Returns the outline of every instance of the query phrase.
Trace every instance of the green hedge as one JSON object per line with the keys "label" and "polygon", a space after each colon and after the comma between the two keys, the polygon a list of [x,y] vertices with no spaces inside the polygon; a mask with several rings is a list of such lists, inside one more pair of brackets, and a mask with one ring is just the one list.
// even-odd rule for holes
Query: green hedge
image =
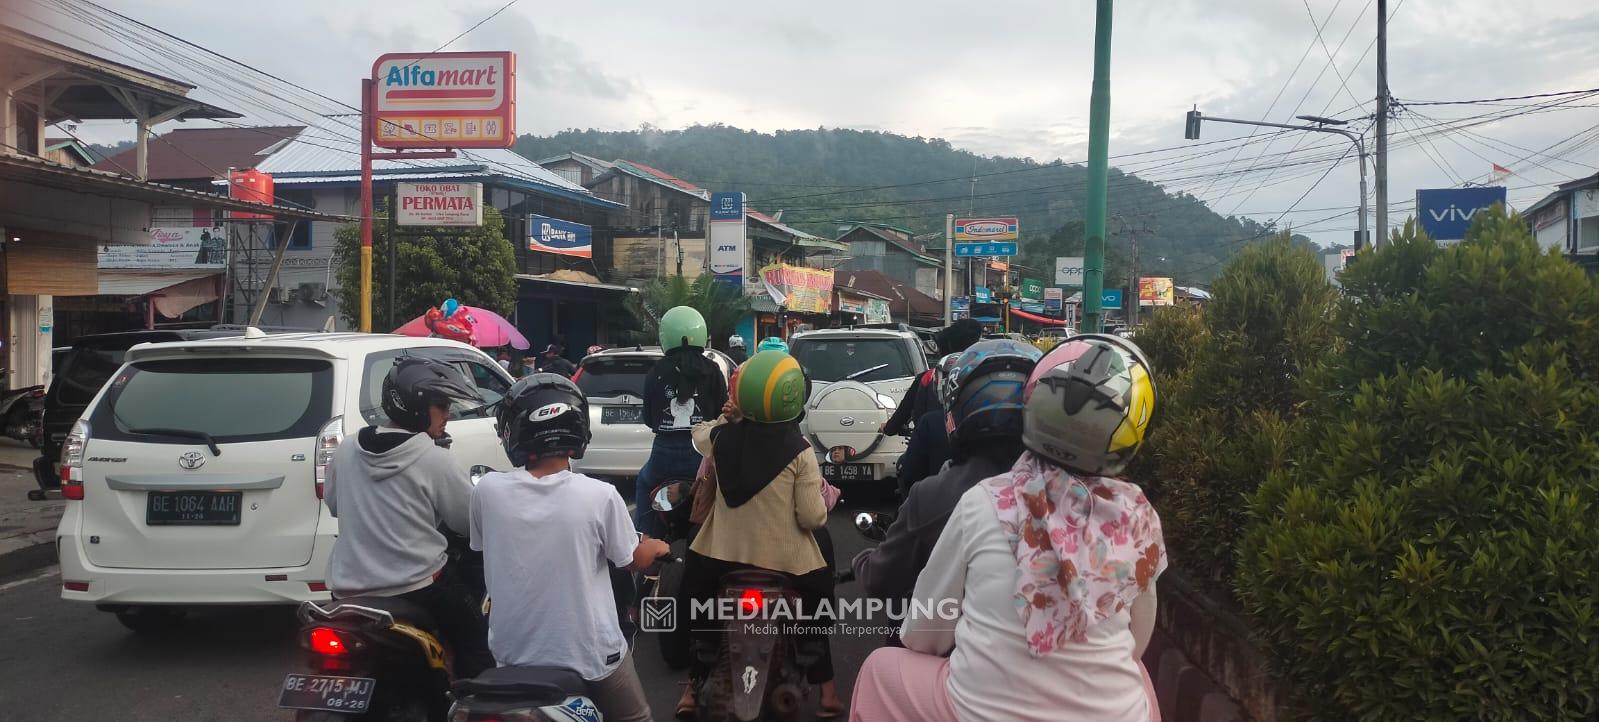
{"label": "green hedge", "polygon": [[1345,290],[1334,324],[1343,346],[1308,377],[1304,388],[1317,390],[1310,417],[1289,435],[1290,454],[1267,465],[1269,478],[1254,495],[1237,578],[1238,590],[1273,664],[1318,720],[1594,719],[1599,716],[1599,384],[1599,286],[1567,259],[1540,251],[1521,219],[1483,213],[1465,242],[1442,249],[1408,226],[1381,252],[1362,254],[1341,279]]}
{"label": "green hedge", "polygon": [[1162,309],[1139,332],[1136,341],[1150,355],[1162,403],[1147,446],[1129,473],[1151,496],[1161,516],[1172,562],[1210,592],[1229,595],[1238,542],[1248,517],[1246,500],[1273,466],[1286,457],[1292,423],[1303,400],[1298,379],[1333,348],[1331,312],[1336,296],[1317,257],[1284,235],[1243,249],[1218,276],[1204,310]]}

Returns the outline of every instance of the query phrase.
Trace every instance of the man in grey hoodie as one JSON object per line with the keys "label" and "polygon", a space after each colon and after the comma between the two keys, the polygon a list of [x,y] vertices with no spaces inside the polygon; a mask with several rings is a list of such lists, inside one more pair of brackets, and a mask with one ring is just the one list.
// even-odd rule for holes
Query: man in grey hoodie
{"label": "man in grey hoodie", "polygon": [[451,401],[481,402],[475,387],[453,365],[433,359],[406,356],[398,360],[383,381],[381,406],[389,420],[386,425],[365,427],[336,450],[324,493],[330,512],[340,520],[340,534],[331,556],[328,580],[335,598],[363,596],[398,597],[428,610],[453,653],[456,676],[467,679],[495,665],[487,644],[487,625],[471,585],[445,564],[448,541],[440,529],[440,524],[463,536],[470,533],[469,514],[473,486],[467,474],[436,441],[444,438]]}

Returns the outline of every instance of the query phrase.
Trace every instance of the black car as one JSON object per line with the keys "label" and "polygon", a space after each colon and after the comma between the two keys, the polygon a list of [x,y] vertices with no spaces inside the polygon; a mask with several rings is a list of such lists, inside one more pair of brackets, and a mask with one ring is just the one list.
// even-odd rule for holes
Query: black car
{"label": "black car", "polygon": [[34,461],[33,467],[37,482],[42,490],[59,489],[60,480],[57,470],[63,442],[71,428],[103,386],[122,365],[126,351],[139,344],[238,336],[243,334],[243,327],[218,327],[209,329],[159,330],[98,334],[80,337],[63,353],[57,349],[51,382],[45,397],[41,423],[40,442],[41,456]]}

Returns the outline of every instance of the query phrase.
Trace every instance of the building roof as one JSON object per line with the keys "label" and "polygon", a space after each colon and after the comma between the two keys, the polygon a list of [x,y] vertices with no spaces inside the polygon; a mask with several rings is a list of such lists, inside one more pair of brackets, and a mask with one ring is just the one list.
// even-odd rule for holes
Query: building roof
{"label": "building roof", "polygon": [[1524,216],[1530,215],[1554,203],[1571,192],[1591,188],[1599,188],[1599,173],[1590,176],[1573,180],[1557,185],[1555,190],[1522,211]]}
{"label": "building roof", "polygon": [[[379,181],[458,180],[464,182],[488,182],[569,199],[585,204],[610,209],[626,208],[624,204],[598,198],[590,191],[508,149],[455,150],[456,158],[434,159],[374,160],[373,166],[374,179]],[[275,187],[360,183],[359,117],[351,115],[324,116],[318,123],[300,131],[256,166],[258,170],[272,175]]]}
{"label": "building roof", "polygon": [[349,221],[354,219],[343,216],[306,210],[282,205],[268,205],[151,182],[137,180],[113,173],[86,168],[76,168],[45,159],[0,148],[0,179],[9,179],[24,183],[116,198],[125,198],[147,202],[269,214],[283,220]]}
{"label": "building roof", "polygon": [[710,191],[660,170],[644,164],[626,160],[619,159],[613,162],[613,170],[647,180],[671,189],[686,193],[705,201],[710,201]]}
{"label": "building roof", "polygon": [[613,164],[603,160],[577,152],[570,152],[535,161],[536,164],[543,166],[547,164],[570,160],[578,162],[588,166],[599,172],[603,172],[612,168]]}
{"label": "building roof", "polygon": [[82,166],[92,166],[95,162],[95,156],[87,147],[72,138],[47,137],[45,141],[45,148],[46,152],[64,149],[69,150],[80,158]]}
{"label": "building roof", "polygon": [[864,231],[888,243],[888,245],[909,254],[919,262],[936,267],[942,268],[942,261],[919,250],[905,241],[883,231],[877,226],[866,224],[856,224],[838,238],[841,245],[846,237],[858,230]]}
{"label": "building roof", "polygon": [[882,272],[869,270],[853,271],[834,271],[834,288],[844,292],[863,291],[888,300],[891,311],[903,311],[908,300],[912,315],[943,317],[943,302],[918,291],[912,286],[891,278]]}
{"label": "building roof", "polygon": [[[257,127],[180,128],[152,138],[148,143],[147,160],[150,180],[184,180],[225,178],[229,168],[243,169],[255,168],[288,139],[293,138],[305,130],[305,126],[268,126]],[[124,173],[136,163],[136,149],[130,148],[93,165],[96,170]]]}
{"label": "building roof", "polygon": [[0,83],[8,85],[18,78],[27,78],[26,87],[49,81],[53,97],[43,114],[46,125],[62,120],[131,119],[136,117],[128,101],[135,101],[149,117],[177,119],[238,118],[241,114],[186,97],[196,86],[85,52],[9,25],[0,25],[0,68],[4,68]]}

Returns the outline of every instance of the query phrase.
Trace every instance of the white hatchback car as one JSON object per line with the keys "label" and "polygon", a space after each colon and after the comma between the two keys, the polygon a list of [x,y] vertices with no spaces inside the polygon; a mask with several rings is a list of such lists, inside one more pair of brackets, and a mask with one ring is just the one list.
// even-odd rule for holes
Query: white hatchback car
{"label": "white hatchback car", "polygon": [[62,454],[63,496],[69,500],[57,532],[63,599],[94,603],[134,630],[161,628],[180,616],[183,605],[272,604],[328,599],[325,570],[339,528],[321,500],[326,467],[343,436],[386,420],[379,403],[381,383],[396,358],[405,355],[432,357],[458,364],[476,384],[488,406],[459,405],[448,424],[452,453],[465,471],[476,464],[506,469],[509,463],[495,435],[492,405],[509,389],[513,379],[483,352],[453,341],[351,333],[266,335],[252,328],[242,337],[141,345],[130,350],[123,365],[90,404],[65,441]]}
{"label": "white hatchback car", "polygon": [[[573,379],[589,400],[591,441],[582,459],[573,461],[574,469],[591,476],[618,479],[635,478],[649,457],[654,440],[654,434],[643,421],[644,379],[663,354],[659,346],[635,346],[603,350],[583,358]],[[705,354],[722,369],[725,378],[729,377],[736,366],[729,357],[711,348]]]}
{"label": "white hatchback car", "polygon": [[813,384],[801,428],[819,455],[822,474],[829,482],[876,482],[896,478],[898,458],[905,452],[905,438],[878,433],[918,375],[928,367],[918,335],[910,331],[882,328],[844,328],[800,332],[789,340],[791,350]]}

